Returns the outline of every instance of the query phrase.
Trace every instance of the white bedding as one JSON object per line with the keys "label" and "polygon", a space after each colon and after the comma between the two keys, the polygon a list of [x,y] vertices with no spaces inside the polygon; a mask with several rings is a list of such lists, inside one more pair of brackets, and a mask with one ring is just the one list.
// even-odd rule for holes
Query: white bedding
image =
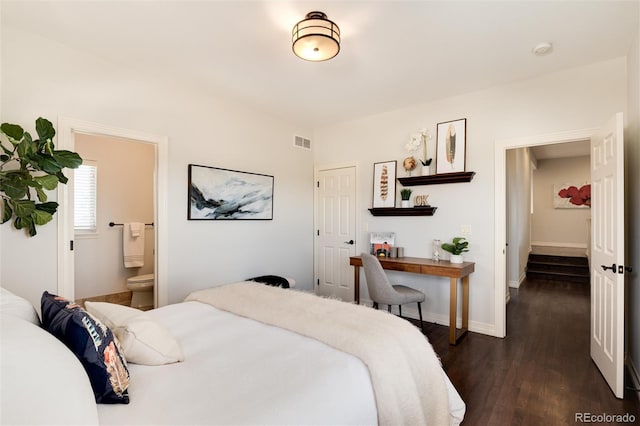
{"label": "white bedding", "polygon": [[[289,331],[237,316],[198,302],[184,302],[148,312],[166,327],[181,344],[185,358],[184,362],[159,366],[149,366],[130,364],[131,384],[129,388],[130,405],[98,405],[100,424],[110,425],[153,424],[274,424],[371,425],[377,423],[377,412],[368,370],[360,360],[317,341]],[[457,424],[461,421],[466,407],[447,378],[451,414]]]}

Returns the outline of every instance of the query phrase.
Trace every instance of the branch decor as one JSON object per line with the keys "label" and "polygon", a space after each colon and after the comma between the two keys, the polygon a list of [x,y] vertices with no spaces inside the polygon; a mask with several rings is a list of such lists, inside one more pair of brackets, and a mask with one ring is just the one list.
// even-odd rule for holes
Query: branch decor
{"label": "branch decor", "polygon": [[68,168],[74,169],[82,165],[82,159],[77,153],[66,150],[55,150],[53,140],[55,129],[50,121],[41,117],[35,121],[38,139],[35,139],[19,125],[8,123],[0,124],[0,134],[5,136],[0,142],[1,151],[0,158],[0,191],[2,215],[2,224],[11,221],[16,229],[26,229],[30,237],[37,235],[36,226],[41,226],[51,221],[58,208],[58,203],[49,201],[46,192],[57,188],[58,183],[67,183],[68,179],[63,173],[63,169]]}

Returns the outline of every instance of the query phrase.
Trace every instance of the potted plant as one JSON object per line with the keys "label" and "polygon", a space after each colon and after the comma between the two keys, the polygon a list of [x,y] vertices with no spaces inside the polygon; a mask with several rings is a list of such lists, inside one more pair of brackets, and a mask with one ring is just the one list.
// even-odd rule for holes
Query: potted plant
{"label": "potted plant", "polygon": [[65,150],[55,150],[53,142],[55,131],[51,122],[41,117],[36,120],[36,131],[39,139],[35,139],[19,125],[8,123],[0,124],[0,135],[4,135],[9,144],[0,139],[0,207],[2,214],[1,224],[13,220],[13,224],[16,229],[25,229],[31,237],[36,235],[36,226],[41,226],[51,221],[59,203],[49,201],[46,192],[55,189],[59,182],[65,184],[68,180],[61,170],[65,168],[78,168],[82,163],[82,158],[76,153]]}
{"label": "potted plant", "polygon": [[411,189],[407,188],[403,188],[400,192],[402,201],[401,204],[403,208],[410,207],[410,198],[412,191]]}
{"label": "potted plant", "polygon": [[465,238],[461,237],[454,237],[451,243],[442,243],[441,248],[451,254],[450,259],[450,263],[463,263],[462,253],[469,251],[468,246],[468,242]]}

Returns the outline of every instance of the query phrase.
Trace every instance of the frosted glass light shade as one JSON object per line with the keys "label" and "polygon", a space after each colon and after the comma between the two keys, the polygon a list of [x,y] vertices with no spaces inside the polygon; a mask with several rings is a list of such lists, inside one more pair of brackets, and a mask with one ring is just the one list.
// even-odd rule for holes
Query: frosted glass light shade
{"label": "frosted glass light shade", "polygon": [[305,19],[297,23],[294,27],[292,33],[292,48],[297,57],[311,61],[324,61],[332,58],[336,56],[340,49],[340,31],[338,26],[333,22],[327,19],[326,13],[316,11],[308,13]]}

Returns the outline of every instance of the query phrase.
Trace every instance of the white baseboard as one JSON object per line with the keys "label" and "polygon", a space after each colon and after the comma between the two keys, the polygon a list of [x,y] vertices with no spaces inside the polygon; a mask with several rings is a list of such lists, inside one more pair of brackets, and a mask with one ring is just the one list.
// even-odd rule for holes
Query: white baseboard
{"label": "white baseboard", "polygon": [[[494,324],[492,324],[469,320],[469,331],[496,337],[497,336]],[[447,326],[449,325],[449,316],[426,312],[423,304],[423,321],[437,324]],[[419,320],[418,308],[416,303],[412,303],[407,305],[403,305],[402,310],[403,317],[407,317],[413,319]],[[373,303],[370,299],[361,299],[360,303],[371,307]],[[459,329],[462,325],[462,321],[461,316],[458,316],[456,325]],[[392,313],[397,315],[398,311],[398,306],[392,306]],[[387,311],[387,305],[381,305],[378,306],[380,310]]]}
{"label": "white baseboard", "polygon": [[[640,389],[640,377],[631,357],[627,357],[626,362],[626,366],[632,381],[632,387],[635,389]],[[640,400],[640,391],[635,390],[635,392],[638,399]]]}
{"label": "white baseboard", "polygon": [[535,242],[531,242],[531,246],[559,247],[562,248],[576,248],[585,249],[586,251],[587,245],[588,244],[584,243],[569,243],[547,242],[541,242],[537,241]]}

